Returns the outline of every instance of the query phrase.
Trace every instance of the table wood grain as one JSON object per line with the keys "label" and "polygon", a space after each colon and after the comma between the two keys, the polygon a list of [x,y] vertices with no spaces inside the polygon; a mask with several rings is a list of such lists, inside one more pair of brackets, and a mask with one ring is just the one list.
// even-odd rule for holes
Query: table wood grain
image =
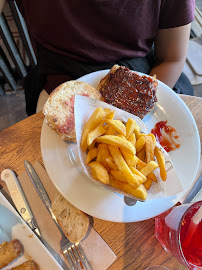
{"label": "table wood grain", "polygon": [[[162,265],[172,270],[187,269],[180,265],[171,255],[164,251],[160,244],[154,236],[154,219],[133,223],[121,223],[109,222],[94,218],[93,221],[93,226],[95,229],[103,238],[115,253],[117,255],[117,259],[109,269],[112,270],[120,270],[124,269],[131,270],[142,270],[151,265]],[[38,113],[25,119],[3,131],[0,134],[0,172],[6,168],[14,170],[18,175],[24,171],[24,160],[26,159],[33,163],[37,161],[41,162],[43,164],[41,155],[40,144],[40,135],[44,117],[42,113]],[[202,138],[202,98],[180,95],[189,108],[193,115],[197,124],[199,130],[200,138]],[[4,184],[1,180],[0,184]]]}

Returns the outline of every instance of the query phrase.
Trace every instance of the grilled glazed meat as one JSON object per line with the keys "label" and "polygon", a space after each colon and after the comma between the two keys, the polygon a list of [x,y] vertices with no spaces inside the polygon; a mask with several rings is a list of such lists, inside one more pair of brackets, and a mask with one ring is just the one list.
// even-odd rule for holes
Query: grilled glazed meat
{"label": "grilled glazed meat", "polygon": [[110,70],[114,72],[109,72],[102,80],[99,86],[99,90],[105,102],[135,115],[142,119],[145,115],[153,109],[155,102],[157,102],[156,91],[158,83],[155,77],[140,76],[136,72],[130,71],[127,67],[123,67],[115,66]]}

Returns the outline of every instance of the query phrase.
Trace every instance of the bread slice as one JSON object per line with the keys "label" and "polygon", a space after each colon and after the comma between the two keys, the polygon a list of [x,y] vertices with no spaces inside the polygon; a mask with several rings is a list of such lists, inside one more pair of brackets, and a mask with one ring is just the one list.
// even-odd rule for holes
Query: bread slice
{"label": "bread slice", "polygon": [[69,203],[63,196],[60,195],[53,201],[52,206],[52,210],[58,222],[67,238],[73,243],[76,243],[81,241],[85,236],[88,230],[89,226],[89,219],[87,215]]}
{"label": "bread slice", "polygon": [[43,111],[47,125],[57,132],[63,140],[74,141],[76,142],[75,122],[74,115],[74,105],[75,95],[81,95],[89,97],[96,99],[100,99],[101,95],[98,90],[93,87],[87,83],[79,81],[72,80],[64,83],[58,86],[50,95],[44,106]]}

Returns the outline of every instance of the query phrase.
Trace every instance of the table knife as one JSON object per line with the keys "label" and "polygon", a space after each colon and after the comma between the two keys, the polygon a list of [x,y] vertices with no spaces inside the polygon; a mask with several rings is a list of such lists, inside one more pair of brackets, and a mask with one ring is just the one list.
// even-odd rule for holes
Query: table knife
{"label": "table knife", "polygon": [[[52,213],[51,202],[47,193],[41,181],[33,167],[29,162],[25,160],[24,163],[25,168],[27,173],[42,201],[43,202],[50,213],[54,221],[56,220],[56,218],[53,212]],[[49,250],[62,267],[66,270],[69,269],[66,264],[54,250]]]}
{"label": "table knife", "polygon": [[1,174],[1,178],[6,184],[9,191],[10,195],[17,210],[22,217],[35,234],[39,237],[39,238],[43,243],[41,233],[35,218],[30,207],[26,197],[24,193],[20,183],[17,177],[13,171],[9,169],[4,169]]}
{"label": "table knife", "polygon": [[25,160],[24,163],[25,168],[36,190],[46,207],[51,213],[52,211],[51,206],[51,202],[45,189],[42,183],[33,167],[29,162]]}
{"label": "table knife", "polygon": [[194,185],[191,189],[182,203],[183,203],[183,204],[192,202],[196,197],[202,190],[202,173]]}

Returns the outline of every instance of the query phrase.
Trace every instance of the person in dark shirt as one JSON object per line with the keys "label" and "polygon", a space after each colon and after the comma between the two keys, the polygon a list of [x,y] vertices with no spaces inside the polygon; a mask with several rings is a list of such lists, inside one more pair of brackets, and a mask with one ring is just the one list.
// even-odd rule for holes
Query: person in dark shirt
{"label": "person in dark shirt", "polygon": [[179,93],[189,94],[193,95],[193,89],[189,81],[182,71],[186,57],[191,23],[194,19],[195,1],[193,0],[116,0],[86,0],[85,3],[81,0],[62,0],[58,1],[38,0],[16,0],[17,4],[25,20],[35,49],[37,54],[38,64],[36,68],[27,78],[25,82],[25,90],[28,115],[34,113],[38,97],[44,88],[48,94],[60,84],[68,80],[76,79],[86,74],[99,70],[110,68],[115,64],[123,65],[133,70],[152,75],[156,74],[157,78]]}

